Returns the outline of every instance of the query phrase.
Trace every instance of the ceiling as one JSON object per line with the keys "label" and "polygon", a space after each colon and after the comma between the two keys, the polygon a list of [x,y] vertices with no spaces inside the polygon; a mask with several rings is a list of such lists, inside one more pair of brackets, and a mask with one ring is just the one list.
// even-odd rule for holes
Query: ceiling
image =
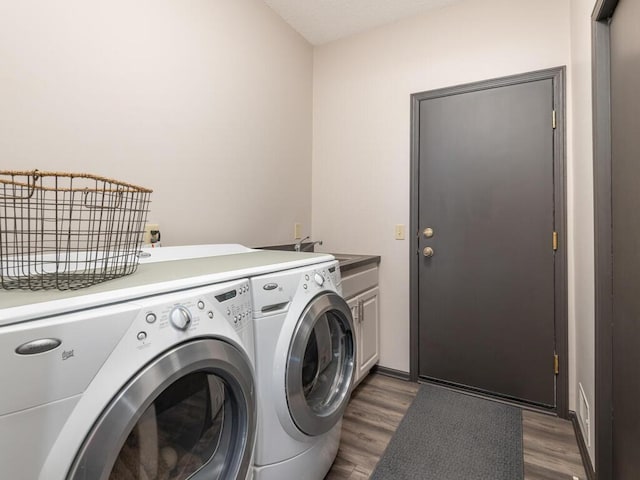
{"label": "ceiling", "polygon": [[290,25],[310,42],[314,45],[319,45],[375,27],[385,24],[435,8],[455,3],[462,0],[263,0]]}

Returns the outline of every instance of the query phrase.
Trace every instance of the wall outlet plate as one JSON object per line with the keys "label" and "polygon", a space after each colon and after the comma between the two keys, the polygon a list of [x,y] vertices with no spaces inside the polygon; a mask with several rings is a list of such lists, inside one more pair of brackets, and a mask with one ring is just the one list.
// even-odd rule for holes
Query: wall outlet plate
{"label": "wall outlet plate", "polygon": [[294,223],[294,239],[298,240],[302,238],[302,224],[300,223]]}
{"label": "wall outlet plate", "polygon": [[151,244],[151,231],[157,231],[161,230],[159,224],[145,224],[145,227],[143,235],[143,244],[146,245]]}

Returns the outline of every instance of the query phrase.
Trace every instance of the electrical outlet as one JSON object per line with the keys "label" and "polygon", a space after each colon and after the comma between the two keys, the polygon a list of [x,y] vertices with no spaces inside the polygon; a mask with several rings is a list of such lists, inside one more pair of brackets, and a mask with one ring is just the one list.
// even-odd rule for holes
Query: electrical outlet
{"label": "electrical outlet", "polygon": [[300,223],[294,223],[294,239],[296,239],[297,240],[302,238],[302,224]]}
{"label": "electrical outlet", "polygon": [[147,245],[151,244],[151,231],[159,231],[160,229],[159,224],[146,224],[145,227],[143,237],[143,245]]}
{"label": "electrical outlet", "polygon": [[403,224],[399,224],[395,225],[395,239],[398,240],[404,240],[405,238],[405,225]]}

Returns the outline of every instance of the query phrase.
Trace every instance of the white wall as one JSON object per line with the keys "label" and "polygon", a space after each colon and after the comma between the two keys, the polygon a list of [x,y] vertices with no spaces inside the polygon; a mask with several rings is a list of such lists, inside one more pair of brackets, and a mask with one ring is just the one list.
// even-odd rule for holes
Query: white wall
{"label": "white wall", "polygon": [[81,171],[109,176],[153,188],[150,220],[161,224],[164,243],[240,242],[248,244],[284,243],[292,240],[294,222],[301,222],[309,231],[311,210],[311,153],[312,47],[260,0],[113,0],[106,2],[79,0],[52,2],[36,0],[2,1],[0,5],[0,169],[27,169]]}
{"label": "white wall", "polygon": [[[594,279],[594,238],[592,124],[591,69],[591,14],[595,3],[594,0],[571,0],[571,17],[570,21],[572,74],[571,78],[572,100],[570,121],[573,127],[572,134],[569,138],[569,147],[573,160],[570,166],[569,176],[573,179],[571,191],[569,197],[569,207],[573,213],[569,228],[573,253],[570,258],[569,271],[574,280],[570,293],[570,315],[575,331],[575,361],[573,367],[575,382],[570,386],[576,399],[575,408],[579,412],[578,393],[578,385],[582,384],[591,412],[591,427],[589,452],[593,462],[595,441],[595,406]],[[586,440],[586,425],[580,422]]]}
{"label": "white wall", "polygon": [[[506,0],[470,0],[316,48],[314,56],[313,175],[313,236],[325,241],[323,248],[328,251],[378,254],[382,256],[380,275],[381,301],[381,365],[404,371],[409,371],[409,241],[394,241],[394,224],[409,225],[410,143],[410,94],[474,81],[570,64],[569,25],[569,0],[540,0],[533,2]],[[569,226],[574,224],[574,212],[569,211]]]}

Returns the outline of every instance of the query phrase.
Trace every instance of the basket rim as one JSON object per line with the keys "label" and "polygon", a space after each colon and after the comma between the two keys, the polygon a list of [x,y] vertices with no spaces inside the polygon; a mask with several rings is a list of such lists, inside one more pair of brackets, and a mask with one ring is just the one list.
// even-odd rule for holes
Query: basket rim
{"label": "basket rim", "polygon": [[39,186],[34,182],[36,178],[47,177],[83,178],[105,182],[132,189],[135,191],[152,194],[153,190],[148,188],[107,177],[85,173],[42,171],[35,169],[33,170],[0,170],[0,176],[29,176],[34,177],[33,184],[26,183],[0,178],[0,183],[33,188],[41,190],[56,191],[122,191],[120,190],[77,188],[66,188],[62,187],[58,188]]}

